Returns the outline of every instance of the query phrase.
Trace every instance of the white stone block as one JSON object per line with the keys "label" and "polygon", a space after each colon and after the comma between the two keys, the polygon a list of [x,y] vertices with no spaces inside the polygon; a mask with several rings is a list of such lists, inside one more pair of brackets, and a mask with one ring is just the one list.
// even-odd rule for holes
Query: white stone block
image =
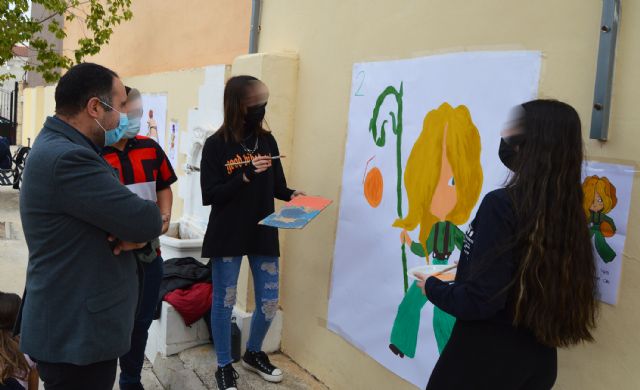
{"label": "white stone block", "polygon": [[[163,302],[160,319],[154,320],[149,330],[149,336],[145,352],[148,359],[152,361],[159,355],[163,357],[170,356],[199,345],[210,343],[209,333],[206,322],[202,319],[187,327],[179,313],[168,302]],[[283,313],[279,309],[263,342],[263,351],[270,353],[280,350],[283,321]],[[247,313],[234,307],[233,315],[241,331],[241,340],[242,354],[245,351],[250,332],[251,319],[252,313]]]}
{"label": "white stone block", "polygon": [[208,343],[210,342],[209,335],[206,323],[202,319],[198,321],[190,326],[186,326],[180,314],[168,302],[162,302],[161,316],[158,320],[154,320],[149,330],[149,336],[145,352],[145,354],[149,360],[153,361],[158,353],[162,356],[170,356],[192,347]]}

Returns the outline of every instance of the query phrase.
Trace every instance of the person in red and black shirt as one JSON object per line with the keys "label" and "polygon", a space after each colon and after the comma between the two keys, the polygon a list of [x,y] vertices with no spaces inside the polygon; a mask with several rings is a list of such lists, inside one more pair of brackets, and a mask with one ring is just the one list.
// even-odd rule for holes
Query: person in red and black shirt
{"label": "person in red and black shirt", "polygon": [[[103,150],[103,157],[118,173],[121,182],[129,189],[143,199],[155,201],[160,209],[163,220],[162,234],[166,233],[169,226],[173,197],[171,186],[178,179],[167,157],[159,144],[151,138],[138,135],[142,114],[142,103],[140,94],[137,90],[126,87],[129,125],[121,140]],[[143,270],[141,297],[132,335],[130,351],[119,359],[121,371],[119,380],[121,390],[142,388],[140,381],[148,330],[152,321],[163,272],[163,262],[159,247],[159,239],[155,239],[144,248],[135,252]]]}

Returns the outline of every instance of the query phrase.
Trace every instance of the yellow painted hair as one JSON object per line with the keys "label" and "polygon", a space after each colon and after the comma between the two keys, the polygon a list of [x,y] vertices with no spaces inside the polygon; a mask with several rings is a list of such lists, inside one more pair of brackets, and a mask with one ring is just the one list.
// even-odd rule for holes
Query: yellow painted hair
{"label": "yellow painted hair", "polygon": [[599,194],[602,199],[604,207],[601,213],[608,214],[617,204],[617,200],[616,189],[607,177],[590,176],[585,179],[582,186],[584,195],[583,202],[583,206],[586,216],[590,218],[590,208],[594,200],[596,192]]}
{"label": "yellow painted hair", "polygon": [[461,225],[467,221],[479,197],[483,181],[482,167],[480,162],[481,142],[479,133],[471,118],[469,110],[463,105],[454,108],[447,103],[443,103],[437,110],[430,111],[425,117],[422,131],[413,147],[405,169],[404,181],[409,205],[408,213],[405,218],[396,220],[393,225],[412,231],[420,224],[420,243],[425,244],[431,228],[438,220],[431,212],[431,203],[441,172],[443,138],[447,126],[446,149],[448,159],[453,171],[457,198],[457,202],[454,208],[447,216],[447,220],[457,225]]}

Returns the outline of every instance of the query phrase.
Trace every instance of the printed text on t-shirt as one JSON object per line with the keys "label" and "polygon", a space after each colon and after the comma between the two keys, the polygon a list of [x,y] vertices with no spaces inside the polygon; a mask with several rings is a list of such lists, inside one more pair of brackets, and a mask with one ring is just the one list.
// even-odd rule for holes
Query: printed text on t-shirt
{"label": "printed text on t-shirt", "polygon": [[242,155],[236,154],[234,158],[228,160],[225,164],[227,171],[229,175],[233,173],[236,169],[241,169],[245,167],[254,159],[258,157],[265,156],[270,157],[272,154],[261,155],[263,154],[257,154],[245,153]]}

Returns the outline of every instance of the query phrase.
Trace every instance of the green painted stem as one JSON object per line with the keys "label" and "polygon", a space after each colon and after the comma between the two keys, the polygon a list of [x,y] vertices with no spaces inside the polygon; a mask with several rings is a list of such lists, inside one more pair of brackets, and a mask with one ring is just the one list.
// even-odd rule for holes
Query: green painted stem
{"label": "green painted stem", "polygon": [[[398,218],[403,219],[402,202],[402,168],[401,147],[403,119],[403,104],[402,100],[403,96],[403,81],[398,92],[393,86],[388,86],[378,97],[374,108],[372,117],[370,121],[369,130],[372,134],[375,144],[379,147],[383,147],[386,142],[386,138],[385,127],[389,120],[384,120],[380,128],[380,133],[378,138],[377,121],[381,107],[387,96],[393,96],[397,103],[398,110],[396,115],[393,111],[389,112],[392,122],[392,130],[396,137],[397,189],[397,212]],[[401,248],[404,280],[404,292],[406,293],[408,289],[407,261],[405,247],[404,243]]]}
{"label": "green painted stem", "polygon": [[406,255],[405,244],[403,243],[401,248],[402,258],[403,271],[404,281],[404,291],[406,295],[406,293],[408,289],[408,277],[407,260]]}

